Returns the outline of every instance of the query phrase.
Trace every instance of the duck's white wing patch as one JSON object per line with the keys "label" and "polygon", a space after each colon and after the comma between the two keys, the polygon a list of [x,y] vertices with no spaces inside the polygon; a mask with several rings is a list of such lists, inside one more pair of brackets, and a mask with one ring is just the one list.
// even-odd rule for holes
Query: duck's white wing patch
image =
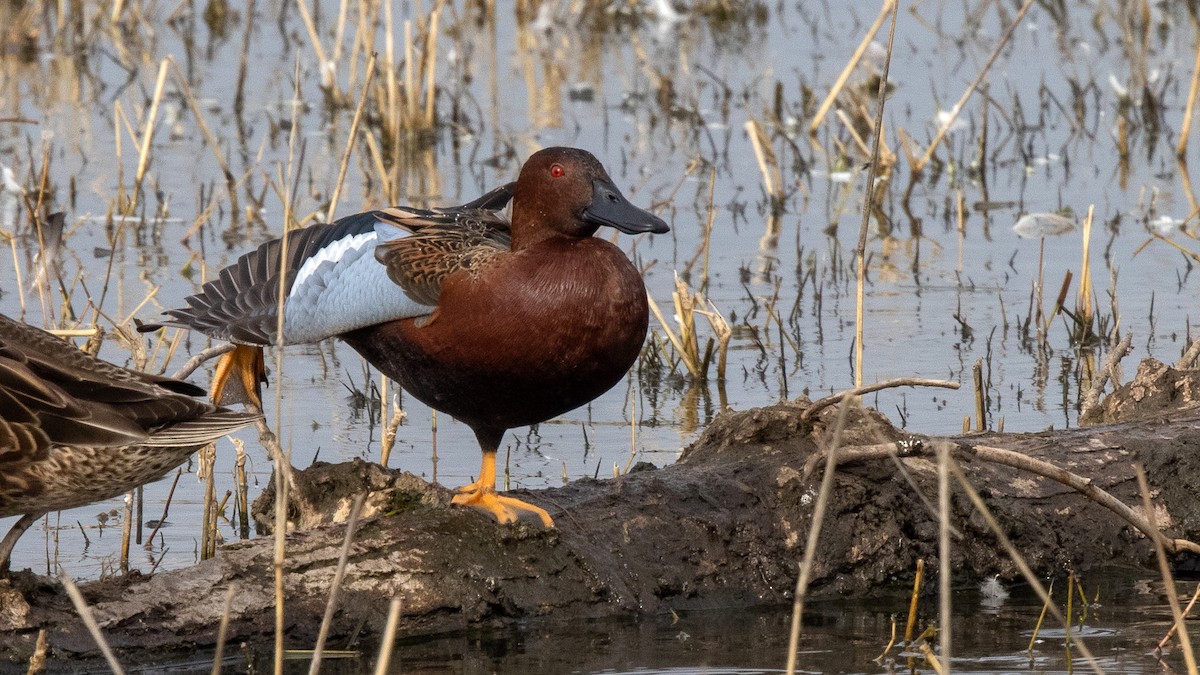
{"label": "duck's white wing patch", "polygon": [[400,319],[429,315],[434,307],[416,302],[389,278],[385,267],[375,260],[374,250],[379,238],[375,230],[338,240],[311,256],[298,271],[285,303],[284,330],[288,344],[314,342],[359,328]]}

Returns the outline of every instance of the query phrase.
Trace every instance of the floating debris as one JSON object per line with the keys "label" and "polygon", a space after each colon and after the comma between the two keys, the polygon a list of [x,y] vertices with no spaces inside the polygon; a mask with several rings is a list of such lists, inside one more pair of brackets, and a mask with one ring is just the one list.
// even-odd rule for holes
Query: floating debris
{"label": "floating debris", "polygon": [[1149,227],[1153,232],[1162,236],[1166,236],[1172,234],[1180,229],[1183,221],[1166,215],[1162,215],[1148,223]]}
{"label": "floating debris", "polygon": [[1014,226],[1013,231],[1021,238],[1039,238],[1051,236],[1058,236],[1072,231],[1076,228],[1074,219],[1057,213],[1032,213],[1021,217]]}
{"label": "floating debris", "polygon": [[0,229],[11,231],[15,229],[17,210],[20,198],[25,192],[16,180],[13,170],[6,166],[0,166]]}
{"label": "floating debris", "polygon": [[982,582],[980,586],[981,600],[981,604],[986,607],[992,608],[996,608],[1002,605],[1009,596],[1009,592],[999,580],[998,575],[993,575]]}

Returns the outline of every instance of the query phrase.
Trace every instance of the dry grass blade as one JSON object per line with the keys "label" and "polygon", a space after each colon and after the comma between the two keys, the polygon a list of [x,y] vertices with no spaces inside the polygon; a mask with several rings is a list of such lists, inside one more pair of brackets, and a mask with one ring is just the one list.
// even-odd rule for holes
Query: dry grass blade
{"label": "dry grass blade", "polygon": [[804,601],[811,575],[821,528],[833,487],[837,464],[837,453],[851,399],[844,399],[839,410],[829,445],[825,452],[826,458],[825,470],[815,503],[811,522],[794,594],[793,611],[790,628],[786,672],[790,675],[795,674],[800,635]]}
{"label": "dry grass blade", "polygon": [[124,671],[121,665],[117,660],[110,646],[104,637],[84,597],[73,580],[66,572],[61,571],[59,577],[77,612],[106,660],[111,671],[117,675],[123,675]]}
{"label": "dry grass blade", "polygon": [[781,173],[778,160],[770,141],[758,120],[751,119],[745,123],[745,128],[750,140],[762,177],[766,193],[772,202],[772,211],[780,208],[783,200],[782,183]]}
{"label": "dry grass blade", "polygon": [[[653,297],[647,292],[648,305],[694,381],[706,381],[714,344],[710,338],[706,348],[701,350],[694,315],[699,314],[706,318],[717,339],[718,381],[724,381],[728,348],[732,335],[732,329],[719,311],[698,292],[693,293],[676,273],[675,280],[675,289],[672,294],[675,311],[674,317],[679,329],[678,333],[672,330]],[[709,309],[700,309],[707,302]]]}
{"label": "dry grass blade", "polygon": [[[956,462],[951,458],[948,462],[949,468],[977,511],[985,520],[992,531],[1022,575],[1041,599],[1047,609],[1065,628],[1068,624],[1067,618],[1051,601],[1050,596],[1042,582],[1029,566],[1027,562],[1012,542]],[[1090,667],[1098,675],[1103,675],[1103,671],[1090,650],[1082,640],[1076,637],[1075,645]]]}
{"label": "dry grass blade", "polygon": [[364,85],[352,120],[351,127],[339,168],[339,173],[333,191],[326,217],[326,222],[334,223],[334,216],[354,146],[364,107],[374,74],[377,58],[373,52],[368,62]]}
{"label": "dry grass blade", "polygon": [[1200,97],[1200,40],[1197,41],[1195,60],[1192,71],[1192,75],[1187,102],[1185,106],[1184,116],[1180,126],[1179,139],[1176,150],[1177,157],[1183,159],[1186,154],[1195,108]]}
{"label": "dry grass blade", "polygon": [[1082,337],[1083,332],[1089,329],[1092,323],[1093,312],[1092,295],[1092,287],[1090,269],[1090,237],[1095,205],[1090,205],[1082,227],[1082,257],[1080,275],[1080,281],[1076,309],[1077,321],[1081,324],[1076,327],[1080,332]]}
{"label": "dry grass blade", "polygon": [[952,565],[950,527],[949,521],[951,510],[950,477],[951,443],[942,442],[937,444],[937,460],[938,482],[939,567],[938,572],[939,583],[940,657],[948,667],[952,661]]}
{"label": "dry grass blade", "polygon": [[399,617],[402,603],[401,598],[397,595],[392,598],[390,603],[387,621],[383,635],[379,653],[374,671],[375,675],[384,675],[389,672],[390,661],[399,621]]}
{"label": "dry grass blade", "polygon": [[230,619],[233,598],[236,592],[237,588],[236,584],[231,583],[227,590],[225,597],[215,645],[211,675],[221,675],[224,650]]}
{"label": "dry grass blade", "polygon": [[1043,606],[1030,638],[1027,648],[1027,652],[1031,653],[1036,642],[1045,618],[1052,601],[1052,597],[1054,581],[1052,580],[1047,591],[1047,596],[1043,603]]}
{"label": "dry grass blade", "polygon": [[30,657],[26,675],[37,675],[45,670],[47,650],[46,628],[39,629],[33,653]]}
{"label": "dry grass blade", "polygon": [[828,112],[832,107],[838,95],[844,87],[850,76],[858,65],[884,21],[890,15],[895,16],[896,0],[890,0],[884,4],[875,20],[866,33],[821,104],[810,125],[809,130],[811,134],[815,134]]}
{"label": "dry grass blade", "polygon": [[875,182],[879,172],[883,114],[885,105],[889,72],[893,50],[898,7],[897,3],[888,3],[892,11],[887,48],[883,69],[878,86],[871,162],[868,169],[864,197],[863,210],[855,256],[856,264],[856,299],[855,358],[855,386],[861,386],[863,381],[864,363],[865,322],[864,318],[866,274],[866,252],[867,235],[871,212],[875,202]]}
{"label": "dry grass blade", "polygon": [[141,192],[141,187],[150,158],[150,147],[154,132],[158,109],[162,97],[170,61],[170,58],[161,60],[150,108],[147,114],[139,151],[133,198],[126,211],[126,215],[131,214]]}
{"label": "dry grass blade", "polygon": [[[1190,614],[1200,596],[1200,585],[1198,585],[1187,606],[1182,613],[1185,620]],[[1156,647],[1156,650],[1160,651],[1165,647],[1167,643],[1177,630],[1178,624],[1173,623],[1172,626]]]}
{"label": "dry grass blade", "polygon": [[[1197,675],[1197,664],[1185,622],[1185,618],[1180,606],[1169,562],[1166,555],[1166,540],[1159,531],[1156,522],[1150,521],[1154,530],[1149,535],[1154,542],[1157,560],[1164,585],[1164,589],[1172,614],[1189,675]],[[1150,491],[1143,467],[1139,464],[1135,467],[1139,488],[1141,493],[1143,514],[1149,519],[1155,512],[1150,496]]]}
{"label": "dry grass blade", "polygon": [[974,80],[968,87],[946,116],[926,151],[912,168],[914,172],[921,172],[931,159],[933,154],[971,96],[978,88],[1001,52],[1030,8],[1034,4],[1034,0],[1026,0],[998,41],[991,55]]}
{"label": "dry grass blade", "polygon": [[316,675],[319,671],[324,647],[337,606],[341,583],[345,573],[350,549],[366,494],[360,494],[355,497],[346,527],[346,532],[342,547],[340,551],[338,563],[331,585],[329,597],[316,642],[314,647],[309,671],[309,675]]}

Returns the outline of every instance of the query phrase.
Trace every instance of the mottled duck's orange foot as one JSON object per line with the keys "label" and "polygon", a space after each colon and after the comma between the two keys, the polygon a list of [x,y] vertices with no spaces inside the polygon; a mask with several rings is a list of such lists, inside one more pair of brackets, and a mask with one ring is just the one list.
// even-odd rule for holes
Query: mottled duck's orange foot
{"label": "mottled duck's orange foot", "polygon": [[489,514],[502,524],[512,523],[522,520],[541,523],[543,527],[550,528],[554,527],[553,521],[547,511],[537,506],[518,499],[497,494],[494,490],[482,489],[466,492],[461,490],[472,486],[464,486],[452,499],[453,504],[471,507],[485,512]]}
{"label": "mottled duck's orange foot", "polygon": [[237,402],[236,400],[225,401],[226,394],[230,393],[237,399],[237,392],[225,391],[231,375],[236,374],[236,378],[242,389],[240,401],[254,403],[261,411],[262,405],[260,384],[266,381],[264,358],[262,348],[248,345],[237,344],[232,351],[223,355],[217,364],[210,390],[210,396],[214,403],[219,404]]}

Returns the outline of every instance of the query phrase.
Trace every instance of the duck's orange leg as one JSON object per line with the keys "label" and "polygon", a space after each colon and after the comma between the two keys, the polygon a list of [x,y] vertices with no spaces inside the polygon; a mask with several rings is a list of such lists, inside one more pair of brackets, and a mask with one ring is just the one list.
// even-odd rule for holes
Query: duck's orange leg
{"label": "duck's orange leg", "polygon": [[511,497],[499,495],[495,490],[496,470],[495,466],[496,458],[495,451],[484,448],[480,476],[475,482],[457,489],[451,503],[481,510],[491,515],[502,524],[513,523],[524,518],[536,517],[546,529],[554,527],[553,522],[547,511],[533,504]]}
{"label": "duck's orange leg", "polygon": [[227,383],[231,374],[235,373],[247,398],[262,410],[262,405],[260,384],[266,381],[264,355],[261,347],[237,344],[233,350],[223,355],[217,364],[210,390],[210,398],[219,405],[223,400]]}

